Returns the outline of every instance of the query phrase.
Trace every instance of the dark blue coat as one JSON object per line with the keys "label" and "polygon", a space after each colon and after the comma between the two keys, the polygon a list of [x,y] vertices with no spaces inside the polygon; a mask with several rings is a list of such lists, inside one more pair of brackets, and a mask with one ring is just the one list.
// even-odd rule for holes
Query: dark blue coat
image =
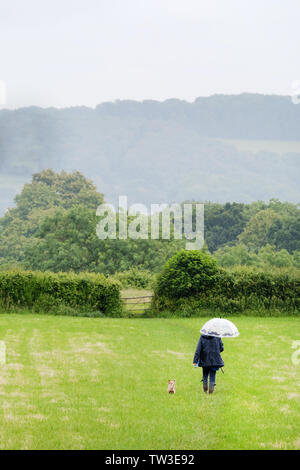
{"label": "dark blue coat", "polygon": [[222,342],[221,338],[209,336],[202,335],[199,340],[195,353],[193,363],[199,363],[199,367],[220,367],[224,366],[224,363],[220,353],[224,350],[223,342]]}

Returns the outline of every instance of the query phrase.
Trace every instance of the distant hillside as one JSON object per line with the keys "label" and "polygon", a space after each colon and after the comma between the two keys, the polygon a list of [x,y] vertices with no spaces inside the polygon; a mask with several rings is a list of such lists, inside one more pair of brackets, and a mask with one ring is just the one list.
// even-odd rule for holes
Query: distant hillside
{"label": "distant hillside", "polygon": [[289,97],[244,94],[235,96],[216,95],[208,98],[198,98],[192,103],[174,99],[163,102],[149,101],[118,101],[114,103],[104,103],[93,109],[82,107],[62,109],[32,107],[15,110],[0,110],[0,212],[13,203],[13,198],[24,182],[30,179],[32,173],[48,168],[81,171],[95,182],[99,190],[105,194],[106,200],[114,200],[120,194],[129,195],[129,202],[147,203],[181,201],[186,199],[247,202],[259,199],[266,200],[275,197],[293,202],[300,202],[300,106],[294,105]]}

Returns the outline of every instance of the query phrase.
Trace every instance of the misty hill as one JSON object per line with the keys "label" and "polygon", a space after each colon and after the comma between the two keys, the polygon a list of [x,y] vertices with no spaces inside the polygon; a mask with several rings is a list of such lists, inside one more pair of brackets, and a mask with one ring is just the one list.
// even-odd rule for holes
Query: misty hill
{"label": "misty hill", "polygon": [[273,197],[300,203],[300,106],[294,105],[289,97],[244,94],[233,96],[216,95],[206,98],[198,98],[192,103],[174,99],[162,102],[150,101],[120,101],[98,105],[95,109],[84,107],[60,109],[51,108],[45,109],[35,107],[0,111],[0,213],[12,203],[13,198],[25,182],[30,180],[32,174],[48,167],[57,170],[79,170],[95,182],[99,190],[105,194],[106,200],[113,201],[121,194],[128,195],[130,203],[180,202],[189,199],[200,200],[250,202],[254,200],[268,200]]}

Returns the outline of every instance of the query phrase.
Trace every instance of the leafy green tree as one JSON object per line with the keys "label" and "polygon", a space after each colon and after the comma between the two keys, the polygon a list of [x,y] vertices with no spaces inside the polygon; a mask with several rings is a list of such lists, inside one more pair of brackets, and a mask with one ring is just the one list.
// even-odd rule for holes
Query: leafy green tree
{"label": "leafy green tree", "polygon": [[72,271],[76,272],[85,271],[93,271],[97,264],[98,252],[98,240],[95,232],[96,222],[96,216],[95,211],[86,208],[82,206],[78,206],[71,209],[66,209],[58,208],[51,217],[51,215],[45,216],[38,230],[35,235],[34,243],[27,244],[24,251],[24,266],[31,269],[56,272],[61,271]]}
{"label": "leafy green tree", "polygon": [[46,216],[41,224],[39,229],[35,236],[35,241],[26,247],[24,255],[24,264],[27,268],[54,271],[67,271],[72,270],[76,272],[85,271],[101,272],[105,274],[113,274],[117,272],[126,271],[134,266],[157,272],[166,261],[181,245],[179,241],[140,239],[113,240],[111,239],[99,240],[96,234],[97,219],[96,212],[81,206],[70,209],[57,209],[54,214]]}
{"label": "leafy green tree", "polygon": [[20,195],[17,195],[15,199],[17,207],[14,211],[22,218],[26,218],[33,209],[39,208],[45,210],[51,207],[58,207],[68,209],[78,205],[83,205],[87,208],[96,209],[104,200],[103,194],[97,192],[95,185],[84,177],[80,172],[67,173],[63,171],[59,174],[49,169],[33,175],[32,182],[25,185]]}
{"label": "leafy green tree", "polygon": [[256,253],[249,249],[246,245],[242,244],[238,244],[233,246],[226,246],[216,251],[213,255],[215,259],[216,259],[220,266],[224,267],[243,266],[243,265],[248,266],[259,266],[259,259]]}
{"label": "leafy green tree", "polygon": [[214,203],[207,203],[205,206],[205,237],[209,251],[212,252],[216,251],[219,247],[229,243],[233,243],[237,241],[237,237],[243,230],[247,221],[244,211],[244,204],[232,203],[226,203],[225,205]]}
{"label": "leafy green tree", "polygon": [[267,244],[266,246],[261,248],[258,253],[258,257],[264,262],[264,266],[271,267],[276,267],[280,268],[285,267],[291,267],[294,265],[294,261],[293,257],[287,250],[283,249],[279,251],[276,251],[275,247],[270,246],[272,245]]}
{"label": "leafy green tree", "polygon": [[268,208],[260,211],[251,217],[244,230],[238,237],[239,242],[246,245],[250,248],[254,249],[258,249],[268,243],[268,237],[269,231],[271,227],[275,220],[280,220],[281,216],[272,209]]}
{"label": "leafy green tree", "polygon": [[268,236],[268,241],[278,249],[287,249],[289,253],[291,253],[297,250],[300,250],[300,211],[298,211],[298,214],[289,217],[285,215],[280,219],[275,219],[269,229]]}
{"label": "leafy green tree", "polygon": [[231,247],[230,246],[226,246],[216,251],[213,256],[221,267],[230,268],[237,266],[250,266],[258,268],[267,269],[274,267],[281,268],[292,268],[290,267],[300,268],[300,257],[299,255],[300,251],[293,254],[290,254],[286,249],[278,250],[275,247],[268,244],[261,248],[256,252],[245,245],[241,244],[238,244]]}
{"label": "leafy green tree", "polygon": [[[96,211],[97,206],[103,202],[103,195],[97,191],[93,183],[78,172],[69,173],[63,172],[57,174],[52,170],[45,170],[40,173],[33,175],[32,182],[25,185],[20,195],[15,197],[16,207],[9,210],[0,221],[0,265],[8,262],[15,263],[23,263],[28,253],[36,252],[35,245],[37,240],[42,232],[40,230],[44,220],[52,216],[55,218],[55,214],[57,210],[66,210],[77,207],[82,207],[86,210]],[[57,225],[61,224],[58,218]],[[61,217],[58,213],[57,218]]]}
{"label": "leafy green tree", "polygon": [[300,250],[298,251],[299,250],[295,251],[293,255],[294,259],[294,266],[299,269],[300,269]]}

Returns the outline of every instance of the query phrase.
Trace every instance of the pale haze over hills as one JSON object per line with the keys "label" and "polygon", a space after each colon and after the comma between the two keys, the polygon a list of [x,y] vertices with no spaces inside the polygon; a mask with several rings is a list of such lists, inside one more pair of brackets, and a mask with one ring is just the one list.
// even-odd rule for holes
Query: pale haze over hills
{"label": "pale haze over hills", "polygon": [[225,0],[129,0],[56,0],[41,2],[37,0],[2,0],[0,19],[1,66],[0,71],[0,214],[13,203],[13,199],[33,173],[46,168],[57,170],[79,170],[94,181],[107,200],[115,202],[119,194],[128,195],[129,201],[148,204],[187,200],[238,201],[268,200],[273,197],[299,203],[300,106],[292,103],[291,95],[300,91],[300,30],[299,26],[300,4],[298,0]]}
{"label": "pale haze over hills", "polygon": [[56,170],[78,170],[94,181],[107,200],[115,203],[119,195],[127,195],[130,202],[150,203],[181,202],[187,199],[222,202],[230,201],[247,202],[277,198],[297,203],[300,202],[300,106],[293,104],[290,97],[244,94],[240,95],[216,95],[206,98],[198,98],[192,103],[174,99],[161,102],[150,100],[139,102],[130,100],[104,103],[95,108],[77,107],[63,109],[30,107],[21,109],[0,111],[0,181],[1,213],[12,204],[13,198],[20,190],[25,181],[30,181],[32,173],[48,168]]}

